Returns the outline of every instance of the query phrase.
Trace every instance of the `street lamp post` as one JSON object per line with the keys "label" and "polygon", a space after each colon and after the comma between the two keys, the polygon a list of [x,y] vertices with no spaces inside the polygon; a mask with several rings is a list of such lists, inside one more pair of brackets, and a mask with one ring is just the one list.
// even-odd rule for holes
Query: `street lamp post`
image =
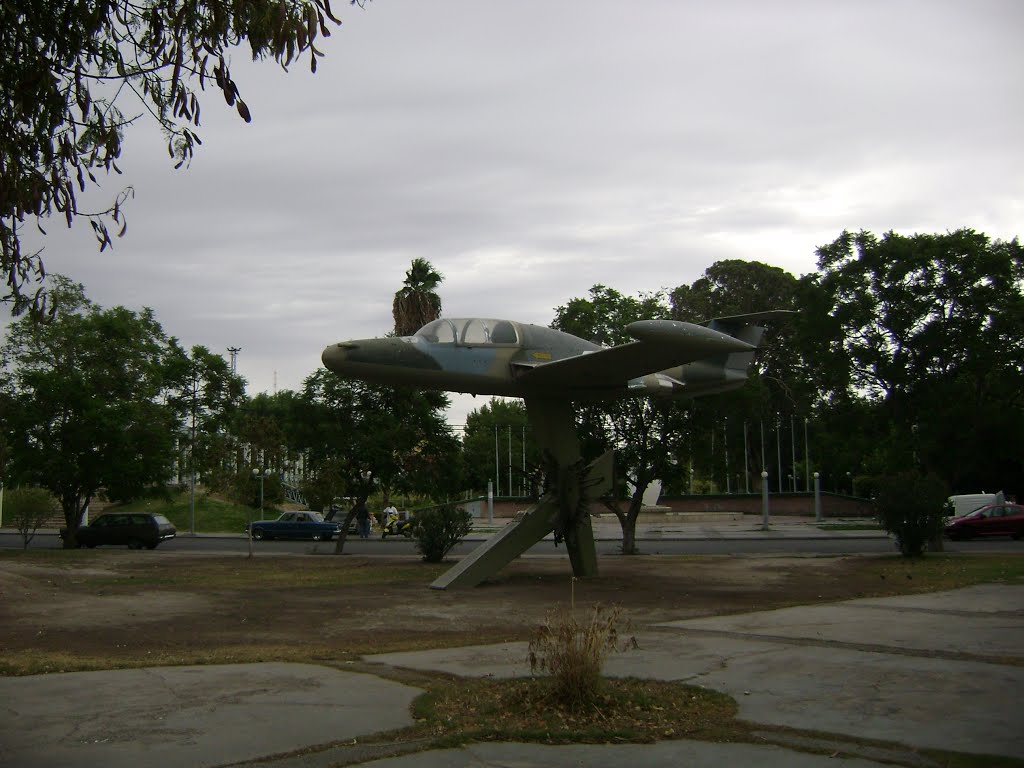
{"label": "street lamp post", "polygon": [[783,484],[784,477],[782,472],[781,451],[781,419],[777,413],[776,418],[777,455],[778,483],[778,490],[780,494],[784,491]]}
{"label": "street lamp post", "polygon": [[743,428],[744,444],[744,486],[746,495],[750,493],[750,488],[749,453],[748,444],[747,421],[744,420]]}
{"label": "street lamp post", "polygon": [[761,482],[762,498],[762,530],[769,531],[769,499],[768,476],[768,472],[764,469],[761,474],[762,484]]}
{"label": "street lamp post", "polygon": [[791,454],[791,490],[795,493],[797,489],[796,449],[795,439],[794,417],[791,413],[790,420]]}
{"label": "street lamp post", "polygon": [[804,437],[805,459],[805,487],[809,486],[810,472],[810,460],[808,436],[808,418],[804,417]]}
{"label": "street lamp post", "polygon": [[[259,501],[260,519],[263,519],[264,495],[264,480],[268,473],[268,469],[256,467],[252,471],[253,477],[259,479]],[[251,511],[249,517],[249,525],[247,526],[248,536],[248,556],[251,560],[253,556],[252,522]]]}
{"label": "street lamp post", "polygon": [[814,472],[813,476],[814,480],[814,509],[816,522],[821,522],[822,520],[821,491],[820,493],[820,476],[818,472]]}
{"label": "street lamp post", "polygon": [[723,449],[725,457],[726,491],[727,494],[731,494],[730,469],[729,465],[728,440],[728,417],[725,417],[724,421],[723,436]]}

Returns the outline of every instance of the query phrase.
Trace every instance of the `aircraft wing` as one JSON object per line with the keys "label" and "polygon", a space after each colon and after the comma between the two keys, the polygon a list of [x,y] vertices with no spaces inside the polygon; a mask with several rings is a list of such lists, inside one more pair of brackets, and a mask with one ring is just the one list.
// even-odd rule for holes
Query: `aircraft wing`
{"label": "aircraft wing", "polygon": [[532,367],[519,373],[516,379],[523,388],[546,390],[571,390],[580,391],[622,388],[632,379],[713,356],[754,350],[752,345],[721,332],[687,322],[664,320],[646,320],[632,323],[625,330],[638,341]]}

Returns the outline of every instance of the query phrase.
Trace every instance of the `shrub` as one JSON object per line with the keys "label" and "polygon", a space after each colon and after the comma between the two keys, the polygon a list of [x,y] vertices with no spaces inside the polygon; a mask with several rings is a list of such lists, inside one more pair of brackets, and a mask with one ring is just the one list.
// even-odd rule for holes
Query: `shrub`
{"label": "shrub", "polygon": [[50,518],[60,514],[60,508],[56,500],[47,490],[39,488],[19,488],[8,492],[6,503],[6,508],[10,517],[23,539],[23,548],[27,549],[38,528]]}
{"label": "shrub", "polygon": [[469,512],[455,505],[450,504],[416,512],[413,533],[417,548],[426,562],[441,562],[448,552],[472,530],[472,517]]}
{"label": "shrub", "polygon": [[918,557],[923,555],[928,543],[934,541],[940,542],[945,522],[945,504],[948,495],[944,484],[933,475],[923,475],[912,471],[879,479],[877,495],[874,502],[876,518],[884,529],[895,536],[898,548],[904,557]]}
{"label": "shrub", "polygon": [[575,711],[598,705],[603,683],[602,674],[604,663],[609,653],[636,646],[636,639],[632,636],[620,646],[619,639],[620,607],[607,609],[597,604],[588,618],[581,621],[576,618],[574,609],[556,609],[549,614],[529,644],[529,660],[531,672],[546,671],[551,675],[553,683],[552,695],[556,703]]}

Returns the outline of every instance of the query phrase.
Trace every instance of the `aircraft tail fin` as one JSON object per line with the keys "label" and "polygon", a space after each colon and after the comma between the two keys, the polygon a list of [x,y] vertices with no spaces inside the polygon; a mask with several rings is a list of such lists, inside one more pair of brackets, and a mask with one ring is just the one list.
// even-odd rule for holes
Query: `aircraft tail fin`
{"label": "aircraft tail fin", "polygon": [[[726,334],[745,342],[755,348],[759,346],[766,329],[765,324],[769,322],[785,320],[796,313],[788,310],[773,310],[761,312],[715,318],[705,323],[706,327]],[[723,364],[726,369],[746,372],[753,361],[756,350],[729,353],[723,360]]]}

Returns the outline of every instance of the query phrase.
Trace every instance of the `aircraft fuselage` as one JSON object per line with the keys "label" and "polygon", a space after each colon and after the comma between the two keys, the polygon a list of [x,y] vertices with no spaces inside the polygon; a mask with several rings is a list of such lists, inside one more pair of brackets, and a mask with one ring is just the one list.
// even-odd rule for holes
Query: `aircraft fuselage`
{"label": "aircraft fuselage", "polygon": [[746,380],[746,372],[726,368],[723,363],[728,354],[753,349],[750,345],[702,327],[668,321],[642,321],[633,326],[648,325],[648,333],[688,332],[697,338],[690,343],[714,344],[721,351],[712,358],[630,378],[624,375],[612,382],[607,375],[596,377],[583,374],[553,381],[551,376],[536,380],[535,370],[557,362],[624,348],[606,348],[572,335],[546,327],[503,320],[478,318],[460,319],[441,319],[428,324],[413,336],[377,338],[342,342],[326,347],[322,356],[324,365],[339,376],[377,383],[474,394],[519,397],[567,397],[571,399],[601,399],[635,394],[692,395],[735,388]]}

